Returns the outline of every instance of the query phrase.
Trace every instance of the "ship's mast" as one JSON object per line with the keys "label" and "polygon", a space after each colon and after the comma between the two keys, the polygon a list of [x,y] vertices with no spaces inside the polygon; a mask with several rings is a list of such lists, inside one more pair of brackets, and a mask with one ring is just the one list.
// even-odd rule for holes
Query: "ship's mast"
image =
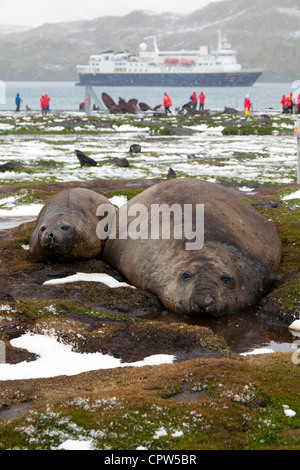
{"label": "ship's mast", "polygon": [[221,30],[218,30],[218,52],[221,52],[223,50],[227,50],[231,49],[231,45],[228,42],[227,38],[223,35],[222,34]]}
{"label": "ship's mast", "polygon": [[149,39],[153,39],[154,51],[156,53],[160,52],[159,51],[156,40],[156,37],[154,36],[150,36],[145,38],[146,40]]}
{"label": "ship's mast", "polygon": [[222,34],[220,28],[218,31],[218,51],[219,53],[222,49]]}

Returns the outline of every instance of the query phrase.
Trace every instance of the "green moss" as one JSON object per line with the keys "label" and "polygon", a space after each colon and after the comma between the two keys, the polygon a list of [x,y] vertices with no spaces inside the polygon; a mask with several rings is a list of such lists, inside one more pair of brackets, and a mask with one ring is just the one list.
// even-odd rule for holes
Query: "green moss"
{"label": "green moss", "polygon": [[115,190],[107,191],[107,194],[111,196],[126,196],[127,200],[129,200],[136,196],[142,192],[145,190],[143,189],[138,188],[140,189],[135,188],[137,189],[121,190]]}
{"label": "green moss", "polygon": [[[137,376],[132,367],[123,372],[114,370],[90,375],[90,379],[80,390],[64,392],[64,399],[46,405],[16,421],[0,422],[0,449],[52,450],[57,448],[68,439],[84,441],[89,441],[94,449],[105,450],[135,450],[141,446],[149,450],[292,450],[299,449],[300,441],[299,368],[292,364],[288,356],[278,356],[257,360],[197,360],[175,365],[141,369]],[[192,387],[200,381],[207,385],[208,393],[202,394],[200,399],[175,402],[172,398],[182,391],[182,385],[191,382]],[[283,405],[287,405],[297,414],[292,418],[285,417]],[[96,385],[102,383],[105,391],[99,390]],[[89,395],[87,388],[94,391]],[[191,397],[196,394],[191,390]],[[49,382],[47,388],[52,388]],[[120,387],[121,376],[123,381]]]}
{"label": "green moss", "polygon": [[268,209],[258,209],[261,213],[275,224],[282,242],[283,252],[282,259],[279,271],[279,277],[275,284],[273,292],[268,296],[269,304],[276,318],[289,324],[297,318],[300,318],[300,274],[299,270],[300,262],[300,209],[297,200],[290,200],[281,205],[276,208]]}
{"label": "green moss", "polygon": [[[14,193],[15,200],[17,205],[21,205],[40,204],[51,197],[58,193],[60,191],[48,191],[36,189],[26,188],[22,188]],[[10,211],[10,207],[6,207],[5,200],[8,197],[6,196],[0,196],[0,207]],[[4,204],[1,204],[1,200],[3,200]]]}

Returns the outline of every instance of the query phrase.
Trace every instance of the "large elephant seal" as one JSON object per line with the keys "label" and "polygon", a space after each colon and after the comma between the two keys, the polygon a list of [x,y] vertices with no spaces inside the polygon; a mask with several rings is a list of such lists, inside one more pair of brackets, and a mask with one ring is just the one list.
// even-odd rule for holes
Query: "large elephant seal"
{"label": "large elephant seal", "polygon": [[[103,253],[103,259],[121,272],[134,286],[146,289],[156,294],[167,309],[180,313],[221,315],[236,312],[257,304],[260,298],[266,294],[275,278],[280,263],[282,250],[280,238],[275,227],[246,202],[231,190],[219,184],[192,179],[181,179],[162,182],[146,190],[129,201],[116,215],[111,237],[107,240]],[[165,203],[167,208],[175,204],[182,208],[184,216],[191,206],[193,211],[204,206],[204,243],[202,247],[196,242],[192,250],[185,235],[178,238],[178,224],[182,223],[183,217],[170,217],[173,233],[171,237],[160,235],[159,239],[153,239],[153,218],[151,209],[155,206],[153,214]],[[196,224],[197,220],[195,215],[188,235],[195,231],[195,238],[200,237],[201,227]],[[124,236],[124,224],[126,227],[126,216],[129,235]],[[141,237],[134,231],[134,227],[139,229]],[[144,206],[148,209],[145,213]]]}
{"label": "large elephant seal", "polygon": [[[73,261],[79,259],[97,257],[101,252],[104,245],[104,240],[99,239],[96,233],[97,225],[106,213],[99,216],[95,215],[100,206],[115,208],[104,196],[82,187],[63,191],[48,201],[41,211],[38,217],[35,228],[30,241],[30,252],[35,259],[42,261]],[[114,209],[112,209],[111,214],[108,218],[108,225],[113,217]]]}

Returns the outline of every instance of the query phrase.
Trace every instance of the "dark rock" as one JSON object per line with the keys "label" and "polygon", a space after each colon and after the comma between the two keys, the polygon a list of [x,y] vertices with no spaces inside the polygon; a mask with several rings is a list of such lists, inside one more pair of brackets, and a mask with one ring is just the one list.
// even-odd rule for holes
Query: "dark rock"
{"label": "dark rock", "polygon": [[141,110],[141,111],[145,111],[152,110],[152,108],[145,103],[141,102],[140,101],[139,106]]}
{"label": "dark rock", "polygon": [[265,202],[259,203],[254,205],[254,207],[259,208],[277,208],[285,204],[283,202],[271,201],[267,201]]}
{"label": "dark rock", "polygon": [[165,130],[165,135],[176,135],[180,136],[191,135],[195,134],[197,131],[193,129],[186,127],[170,127]]}
{"label": "dark rock", "polygon": [[138,144],[132,144],[130,147],[129,152],[134,153],[140,153],[141,151],[141,146]]}
{"label": "dark rock", "polygon": [[7,162],[7,163],[0,165],[0,172],[11,171],[17,170],[21,170],[23,168],[23,164],[19,162]]}
{"label": "dark rock", "polygon": [[235,108],[225,107],[224,110],[224,114],[241,114],[240,111],[236,110]]}
{"label": "dark rock", "polygon": [[118,166],[123,167],[129,167],[130,165],[129,161],[127,160],[129,159],[124,158],[120,158],[115,160],[114,159],[114,163]]}

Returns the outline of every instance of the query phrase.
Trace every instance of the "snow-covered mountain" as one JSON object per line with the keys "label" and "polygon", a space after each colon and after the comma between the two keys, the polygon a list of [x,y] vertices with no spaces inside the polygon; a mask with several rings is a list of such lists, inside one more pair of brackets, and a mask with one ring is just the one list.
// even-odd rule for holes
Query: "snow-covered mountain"
{"label": "snow-covered mountain", "polygon": [[100,17],[90,21],[82,21],[48,24],[29,30],[6,32],[0,27],[0,79],[5,80],[77,80],[75,65],[86,63],[90,55],[108,49],[118,50],[127,49],[135,53],[139,45],[146,37],[156,35],[158,46],[162,49],[193,49],[205,44],[215,49],[218,38],[218,29],[222,29],[238,53],[239,62],[246,68],[264,68],[262,79],[268,81],[288,80],[292,81],[300,78],[300,0],[275,0],[225,0],[221,2],[216,2],[187,15],[171,13],[155,14],[144,11],[136,11],[124,16]]}

